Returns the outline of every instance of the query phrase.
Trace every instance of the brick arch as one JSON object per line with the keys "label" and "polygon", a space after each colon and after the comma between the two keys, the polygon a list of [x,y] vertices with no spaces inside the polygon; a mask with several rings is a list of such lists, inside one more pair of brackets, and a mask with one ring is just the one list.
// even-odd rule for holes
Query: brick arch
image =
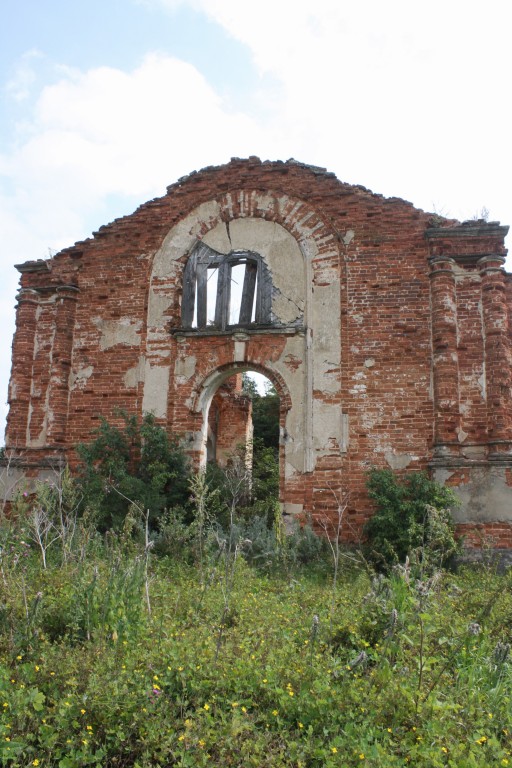
{"label": "brick arch", "polygon": [[179,264],[182,271],[187,258],[198,241],[203,239],[207,233],[221,223],[225,224],[239,218],[257,218],[276,223],[283,227],[297,242],[304,257],[309,259],[335,251],[337,255],[343,251],[339,246],[339,237],[335,230],[327,224],[318,210],[305,200],[282,193],[265,190],[239,188],[218,197],[213,197],[192,210],[168,232],[160,248],[154,255],[151,270],[151,283],[158,282],[173,269],[172,263]]}
{"label": "brick arch", "polygon": [[[219,215],[203,222],[200,232],[200,239],[220,223],[227,223],[238,218],[259,218],[279,224],[285,229],[300,243],[310,240],[315,243],[319,252],[326,248],[328,244],[337,246],[337,235],[325,222],[318,210],[302,199],[291,197],[285,194],[266,190],[239,188],[228,193],[217,199],[219,206]],[[312,254],[309,250],[302,255],[311,256]]]}
{"label": "brick arch", "polygon": [[[204,466],[206,461],[206,450],[209,410],[213,399],[220,386],[233,375],[251,370],[262,374],[273,383],[280,399],[280,409],[279,428],[282,439],[286,438],[285,420],[287,411],[291,408],[291,397],[288,388],[281,375],[267,366],[247,362],[241,363],[233,362],[219,366],[210,371],[194,388],[192,395],[193,405],[191,409],[201,421],[200,428],[201,435],[200,444],[196,446],[196,460],[200,466]],[[284,454],[281,445],[280,456],[280,496],[284,495]]]}
{"label": "brick arch", "polygon": [[234,362],[222,365],[212,370],[195,386],[192,394],[193,404],[192,410],[197,413],[203,411],[205,400],[210,399],[221,384],[232,376],[241,373],[251,371],[257,372],[269,379],[275,387],[280,399],[280,407],[283,412],[288,411],[292,406],[291,397],[288,388],[282,376],[276,371],[263,365],[247,361],[243,363]]}

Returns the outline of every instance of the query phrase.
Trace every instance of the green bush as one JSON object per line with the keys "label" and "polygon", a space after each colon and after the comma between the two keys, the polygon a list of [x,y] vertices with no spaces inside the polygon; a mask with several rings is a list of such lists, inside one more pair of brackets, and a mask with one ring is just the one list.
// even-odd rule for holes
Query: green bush
{"label": "green bush", "polygon": [[150,527],[155,530],[165,510],[177,506],[186,506],[188,502],[188,470],[186,458],[177,438],[169,435],[163,427],[157,424],[153,415],[145,414],[141,421],[121,411],[120,416],[124,423],[121,427],[112,425],[103,417],[91,443],[78,445],[77,451],[83,463],[81,477],[85,503],[98,511],[98,527],[102,530],[121,528],[131,503],[136,502],[142,509],[150,511]]}
{"label": "green bush", "polygon": [[376,512],[368,522],[365,528],[371,558],[382,568],[405,560],[407,556],[413,557],[424,566],[430,565],[439,566],[446,562],[457,550],[457,543],[454,536],[454,526],[450,510],[459,503],[452,490],[432,480],[423,472],[409,473],[401,478],[388,469],[371,468],[367,482],[369,496],[376,504]]}

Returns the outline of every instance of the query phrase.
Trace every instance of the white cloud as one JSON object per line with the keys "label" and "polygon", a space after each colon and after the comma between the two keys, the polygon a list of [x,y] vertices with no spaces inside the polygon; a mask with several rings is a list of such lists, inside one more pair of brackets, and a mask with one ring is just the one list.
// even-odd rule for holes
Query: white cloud
{"label": "white cloud", "polygon": [[[512,165],[504,103],[509,87],[509,29],[502,1],[491,0],[483,7],[479,0],[431,0],[427,5],[404,0],[362,0],[356,4],[347,0],[297,0],[292,4],[276,0],[242,3],[237,0],[190,0],[187,4],[199,9],[250,48],[256,67],[281,81],[282,92],[273,114],[273,133],[285,132],[287,141],[283,157],[294,156],[307,162],[325,165],[345,181],[364,184],[376,192],[403,197],[424,208],[445,205],[452,216],[466,218],[486,205],[492,217],[511,220],[512,192],[509,182]],[[164,7],[176,8],[176,0],[153,0]]]}
{"label": "white cloud", "polygon": [[112,193],[145,195],[163,191],[164,185],[174,180],[176,173],[189,171],[198,165],[223,160],[242,144],[249,145],[257,130],[253,122],[242,114],[231,114],[224,109],[220,98],[192,65],[164,55],[150,54],[136,70],[129,73],[105,67],[82,72],[68,70],[59,82],[45,88],[38,101],[31,135],[4,164],[5,171],[17,179],[38,184],[54,191],[59,185],[66,188],[65,195],[83,204],[95,205],[98,197]]}
{"label": "white cloud", "polygon": [[13,74],[4,87],[7,94],[17,102],[21,102],[27,99],[30,95],[37,78],[35,63],[42,58],[42,54],[36,49],[25,52],[17,63]]}

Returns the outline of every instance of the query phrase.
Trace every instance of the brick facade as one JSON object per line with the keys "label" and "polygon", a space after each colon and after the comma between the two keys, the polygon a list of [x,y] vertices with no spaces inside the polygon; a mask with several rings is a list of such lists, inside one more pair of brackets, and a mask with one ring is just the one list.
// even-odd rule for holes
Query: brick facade
{"label": "brick facade", "polygon": [[[56,462],[74,462],[73,445],[89,440],[100,414],[115,421],[118,408],[133,413],[153,412],[161,423],[182,436],[193,462],[204,462],[214,413],[228,425],[216,431],[217,448],[247,430],[249,410],[241,395],[228,396],[227,379],[248,369],[262,372],[272,381],[281,399],[280,434],[281,499],[285,514],[307,514],[317,518],[335,515],[339,498],[349,495],[344,537],[357,540],[372,508],[365,491],[365,475],[371,464],[400,470],[429,469],[438,479],[455,486],[464,504],[456,515],[470,545],[477,545],[487,533],[498,548],[512,546],[512,276],[503,271],[507,227],[481,221],[460,223],[431,216],[396,198],[387,199],[360,187],[343,184],[330,172],[295,162],[264,162],[251,158],[194,173],[168,188],[167,193],[48,260],[22,263],[5,447],[16,459],[17,472],[40,477]],[[256,301],[256,321],[226,320],[233,301],[227,280],[234,265],[245,271],[243,303]],[[193,322],[192,315],[204,312],[208,280],[218,272],[216,318],[224,313],[224,323]]]}

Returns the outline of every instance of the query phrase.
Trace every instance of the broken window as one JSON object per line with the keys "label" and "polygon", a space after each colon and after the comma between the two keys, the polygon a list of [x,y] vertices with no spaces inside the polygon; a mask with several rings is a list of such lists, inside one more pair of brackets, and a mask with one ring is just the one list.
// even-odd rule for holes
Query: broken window
{"label": "broken window", "polygon": [[205,329],[209,327],[219,330],[234,326],[264,325],[271,323],[271,283],[269,271],[259,254],[251,251],[238,250],[223,255],[200,241],[193,249],[184,271],[182,314],[183,327]]}

